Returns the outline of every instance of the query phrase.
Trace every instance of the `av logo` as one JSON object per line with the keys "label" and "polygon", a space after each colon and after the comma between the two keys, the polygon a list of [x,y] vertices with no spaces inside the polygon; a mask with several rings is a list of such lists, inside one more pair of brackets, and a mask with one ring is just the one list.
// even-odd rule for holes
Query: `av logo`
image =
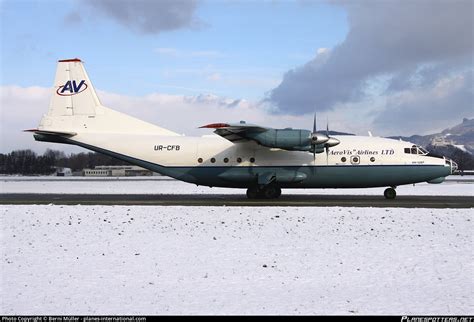
{"label": "av logo", "polygon": [[88,85],[85,82],[85,80],[82,80],[77,84],[75,80],[70,80],[65,83],[65,85],[61,86],[57,89],[57,94],[61,96],[69,96],[77,94],[82,92],[87,89]]}

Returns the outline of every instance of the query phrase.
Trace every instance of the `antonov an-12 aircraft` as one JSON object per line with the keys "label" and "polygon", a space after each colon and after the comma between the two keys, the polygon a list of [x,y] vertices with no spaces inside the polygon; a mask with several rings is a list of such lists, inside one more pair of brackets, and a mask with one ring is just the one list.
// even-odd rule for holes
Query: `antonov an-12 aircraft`
{"label": "antonov an-12 aircraft", "polygon": [[421,147],[411,143],[378,137],[352,136],[331,136],[327,128],[325,132],[317,132],[315,118],[312,131],[300,129],[276,129],[245,123],[215,123],[201,126],[205,129],[213,129],[216,135],[207,135],[200,137],[187,137],[116,111],[102,105],[80,59],[59,60],[55,79],[53,94],[48,112],[41,120],[37,129],[27,130],[34,133],[35,140],[76,145],[117,158],[167,176],[193,184],[214,187],[246,188],[248,198],[279,198],[282,188],[352,188],[389,187],[384,191],[385,198],[392,199],[396,196],[395,186],[423,182],[440,183],[458,167],[449,159],[431,156]]}

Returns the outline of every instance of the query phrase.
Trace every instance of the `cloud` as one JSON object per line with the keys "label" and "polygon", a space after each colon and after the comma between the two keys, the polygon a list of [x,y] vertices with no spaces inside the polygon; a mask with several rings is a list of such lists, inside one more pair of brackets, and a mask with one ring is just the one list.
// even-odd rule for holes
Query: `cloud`
{"label": "cloud", "polygon": [[[47,143],[41,143],[35,142],[31,133],[23,132],[23,130],[36,128],[41,118],[47,111],[52,90],[49,88],[38,87],[0,86],[0,122],[1,126],[0,131],[0,153],[6,153],[13,150],[30,148],[41,153],[48,148],[57,149],[62,149],[58,145]],[[79,151],[78,147],[75,149],[66,146],[65,151]]]}
{"label": "cloud", "polygon": [[[427,86],[435,86],[442,78],[453,74],[460,75],[472,69],[473,41],[473,1],[444,1],[414,1],[401,4],[397,2],[374,1],[357,3],[351,2],[336,2],[348,11],[349,31],[345,40],[339,45],[331,50],[320,50],[314,59],[303,65],[285,73],[282,82],[268,94],[267,101],[275,105],[281,113],[301,114],[315,110],[322,111],[333,110],[337,105],[356,103],[375,95],[392,95],[400,91],[423,89]],[[384,77],[386,88],[375,91],[368,85],[380,81]],[[392,103],[385,108],[394,108]],[[444,108],[453,108],[450,104]]]}
{"label": "cloud", "polygon": [[65,26],[68,26],[80,24],[82,22],[82,18],[79,12],[75,11],[72,11],[63,18],[63,22]]}
{"label": "cloud", "polygon": [[470,117],[474,116],[474,107],[473,93],[474,85],[472,72],[465,72],[465,73],[453,76],[438,79],[434,86],[428,86],[424,88],[418,88],[415,90],[406,90],[387,96],[386,108],[377,114],[374,120],[374,125],[380,129],[384,129],[385,134],[398,135],[405,133],[429,134],[445,129],[447,124],[451,125],[456,124],[464,117]]}
{"label": "cloud", "polygon": [[162,0],[158,1],[146,0],[123,0],[119,1],[113,0],[87,0],[81,3],[85,3],[94,10],[110,18],[120,24],[136,32],[147,34],[157,34],[161,32],[175,30],[183,28],[197,28],[204,24],[194,15],[198,4],[198,0]]}

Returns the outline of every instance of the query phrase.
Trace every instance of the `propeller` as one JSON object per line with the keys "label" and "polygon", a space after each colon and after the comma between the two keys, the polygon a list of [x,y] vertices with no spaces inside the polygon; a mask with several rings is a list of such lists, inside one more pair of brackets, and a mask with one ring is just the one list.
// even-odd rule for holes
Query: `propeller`
{"label": "propeller", "polygon": [[327,163],[328,165],[328,160],[329,148],[337,145],[341,142],[337,139],[329,136],[329,123],[327,120],[326,130],[326,134],[320,133],[317,132],[316,121],[316,112],[314,115],[313,126],[313,130],[311,134],[310,135],[311,144],[311,148],[313,152],[313,157],[315,161],[316,150],[316,146],[319,145],[324,145],[324,146],[326,153],[326,157]]}
{"label": "propeller", "polygon": [[327,135],[320,133],[317,132],[316,121],[316,112],[314,115],[313,126],[313,130],[311,134],[310,133],[311,146],[313,153],[314,160],[315,160],[316,148],[317,145],[319,145],[323,144],[329,140],[329,138]]}
{"label": "propeller", "polygon": [[326,141],[324,145],[326,153],[326,159],[328,165],[328,162],[329,148],[335,146],[339,144],[340,142],[339,140],[333,137],[329,137],[329,122],[327,119],[326,134],[329,139]]}

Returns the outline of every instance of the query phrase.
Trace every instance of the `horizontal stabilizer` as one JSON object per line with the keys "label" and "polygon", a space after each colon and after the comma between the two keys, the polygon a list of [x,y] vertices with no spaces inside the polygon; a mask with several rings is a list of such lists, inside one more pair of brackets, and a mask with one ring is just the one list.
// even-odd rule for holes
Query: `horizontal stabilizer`
{"label": "horizontal stabilizer", "polygon": [[67,137],[71,137],[77,135],[77,133],[73,132],[52,131],[48,131],[36,129],[27,129],[29,130],[24,130],[24,132],[32,132],[36,134],[54,135]]}

